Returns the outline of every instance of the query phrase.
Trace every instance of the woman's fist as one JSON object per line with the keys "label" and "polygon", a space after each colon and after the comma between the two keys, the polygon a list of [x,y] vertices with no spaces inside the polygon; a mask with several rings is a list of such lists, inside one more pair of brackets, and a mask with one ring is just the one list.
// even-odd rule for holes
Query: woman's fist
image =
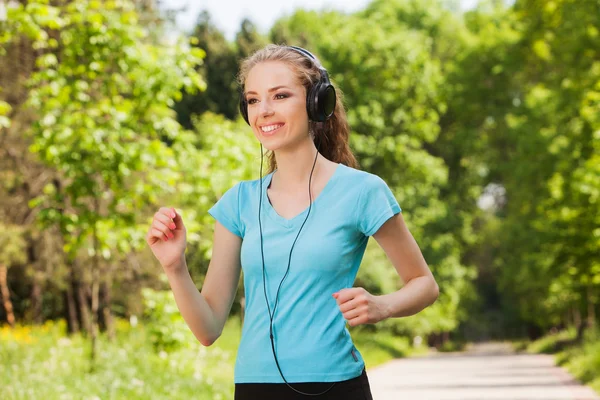
{"label": "woman's fist", "polygon": [[174,269],[184,260],[184,254],[186,246],[186,230],[181,217],[174,208],[161,207],[155,214],[151,225],[147,235],[146,240],[153,253],[165,270]]}
{"label": "woman's fist", "polygon": [[373,324],[383,320],[389,316],[388,305],[382,300],[381,296],[377,296],[371,295],[366,289],[359,287],[352,287],[343,289],[333,294],[338,306],[344,317],[348,322],[351,327],[363,324]]}

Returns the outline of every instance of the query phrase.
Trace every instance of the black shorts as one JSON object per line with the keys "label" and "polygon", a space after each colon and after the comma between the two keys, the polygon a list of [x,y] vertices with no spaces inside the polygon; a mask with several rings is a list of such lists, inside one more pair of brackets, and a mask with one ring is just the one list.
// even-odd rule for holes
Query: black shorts
{"label": "black shorts", "polygon": [[[343,381],[337,382],[333,388],[326,393],[320,396],[308,396],[300,394],[292,390],[284,383],[241,383],[235,384],[235,393],[234,400],[304,400],[311,398],[322,400],[373,400],[367,375],[364,368],[362,374],[358,377]],[[314,394],[322,392],[330,388],[333,382],[305,382],[301,383],[289,383],[293,388],[302,392]]]}

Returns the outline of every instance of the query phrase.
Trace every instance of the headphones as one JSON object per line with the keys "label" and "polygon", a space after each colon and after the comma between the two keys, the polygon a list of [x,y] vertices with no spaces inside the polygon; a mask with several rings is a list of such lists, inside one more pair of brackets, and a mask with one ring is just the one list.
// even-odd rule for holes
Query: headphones
{"label": "headphones", "polygon": [[[326,69],[322,66],[317,58],[307,50],[296,46],[284,46],[285,48],[293,50],[311,60],[318,68],[320,72],[320,77],[319,81],[311,86],[307,92],[306,105],[307,113],[310,121],[323,122],[333,115],[336,103],[336,94],[335,89],[331,83]],[[248,104],[242,89],[240,95],[239,108],[241,114],[246,122],[250,125],[248,114]]]}

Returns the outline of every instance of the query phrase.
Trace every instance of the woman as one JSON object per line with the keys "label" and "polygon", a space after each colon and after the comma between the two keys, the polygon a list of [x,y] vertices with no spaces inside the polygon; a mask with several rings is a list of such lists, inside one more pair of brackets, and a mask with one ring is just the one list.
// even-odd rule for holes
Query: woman
{"label": "woman", "polygon": [[[438,295],[438,287],[416,243],[404,222],[399,205],[385,182],[375,175],[356,169],[357,163],[348,145],[349,128],[343,106],[325,71],[310,52],[296,47],[269,45],[243,61],[240,71],[241,95],[240,110],[261,145],[270,151],[270,170],[262,179],[241,182],[228,190],[208,212],[216,219],[212,257],[201,294],[189,276],[184,255],[186,232],[181,216],[172,208],[162,208],[156,213],[146,240],[166,272],[178,306],[190,329],[203,345],[209,346],[220,336],[233,302],[240,274],[243,268],[246,299],[245,320],[235,368],[235,399],[300,399],[310,395],[325,399],[372,399],[363,358],[353,344],[346,325],[374,324],[387,318],[413,315],[433,303]],[[362,288],[352,287],[370,235],[374,236],[387,255],[405,284],[400,291],[380,296],[372,295]]]}

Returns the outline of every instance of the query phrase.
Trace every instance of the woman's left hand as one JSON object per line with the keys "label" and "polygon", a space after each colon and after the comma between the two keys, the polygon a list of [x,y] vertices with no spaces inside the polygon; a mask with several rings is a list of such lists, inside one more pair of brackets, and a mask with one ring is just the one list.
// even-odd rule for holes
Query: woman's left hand
{"label": "woman's left hand", "polygon": [[350,326],[355,326],[363,324],[373,324],[385,319],[388,317],[387,310],[387,306],[380,296],[374,296],[364,289],[360,287],[343,289],[331,295],[335,298],[340,310]]}

